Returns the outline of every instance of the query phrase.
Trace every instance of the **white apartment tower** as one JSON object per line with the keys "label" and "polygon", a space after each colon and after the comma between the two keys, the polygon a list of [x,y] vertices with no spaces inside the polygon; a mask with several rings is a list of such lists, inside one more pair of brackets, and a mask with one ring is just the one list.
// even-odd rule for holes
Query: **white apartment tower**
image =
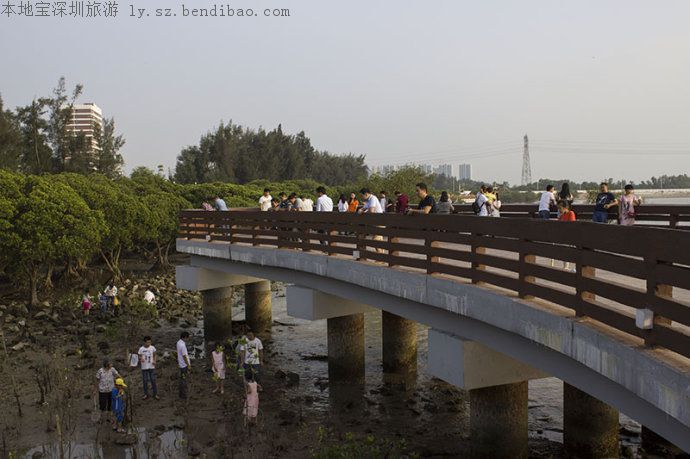
{"label": "white apartment tower", "polygon": [[95,103],[86,103],[84,104],[75,104],[72,109],[72,116],[69,123],[66,128],[69,134],[76,135],[83,134],[94,150],[99,149],[94,135],[94,129],[96,125],[102,129],[103,124],[102,111]]}

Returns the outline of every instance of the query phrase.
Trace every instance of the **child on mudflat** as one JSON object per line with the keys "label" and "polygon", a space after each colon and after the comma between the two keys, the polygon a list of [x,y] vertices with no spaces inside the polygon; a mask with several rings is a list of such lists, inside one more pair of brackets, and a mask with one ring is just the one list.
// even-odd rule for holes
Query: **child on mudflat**
{"label": "child on mudflat", "polygon": [[82,305],[83,312],[85,316],[89,315],[92,304],[91,299],[88,288],[85,288],[83,292]]}
{"label": "child on mudflat", "polygon": [[212,353],[212,364],[213,378],[217,383],[217,387],[213,391],[213,393],[217,393],[224,394],[224,381],[226,377],[226,370],[224,348],[220,343],[216,343],[215,349]]}
{"label": "child on mudflat", "polygon": [[117,378],[115,382],[115,387],[112,391],[112,409],[115,416],[116,422],[114,429],[115,430],[120,433],[125,433],[124,424],[125,407],[126,403],[125,392],[126,384],[122,378]]}
{"label": "child on mudflat", "polygon": [[255,380],[252,372],[248,372],[246,376],[246,399],[243,413],[245,417],[245,423],[255,424],[258,416],[259,400],[259,395],[258,393],[261,387]]}

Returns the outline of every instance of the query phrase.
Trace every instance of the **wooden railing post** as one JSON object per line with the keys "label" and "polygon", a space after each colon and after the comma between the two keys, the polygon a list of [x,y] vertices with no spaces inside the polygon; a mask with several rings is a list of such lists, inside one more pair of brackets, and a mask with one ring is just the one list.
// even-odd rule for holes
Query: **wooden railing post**
{"label": "wooden railing post", "polygon": [[536,277],[527,275],[527,269],[529,264],[535,264],[536,260],[536,256],[528,253],[522,247],[526,246],[528,240],[522,239],[521,242],[521,247],[519,255],[519,279],[520,283],[519,287],[520,289],[518,293],[520,298],[527,299],[533,298],[533,295],[529,295],[527,292],[527,284],[533,284]]}
{"label": "wooden railing post", "polygon": [[470,257],[471,261],[472,277],[471,281],[474,285],[480,283],[479,277],[475,275],[477,271],[485,270],[485,266],[480,264],[479,260],[477,255],[482,255],[486,253],[486,248],[481,246],[479,241],[482,236],[481,234],[472,234],[473,240],[474,241],[471,245],[471,255]]}
{"label": "wooden railing post", "polygon": [[[657,273],[657,268],[659,261],[653,253],[645,256],[645,263],[647,270],[647,275],[646,290],[650,305],[653,303],[655,297],[673,298],[673,286],[661,283]],[[653,325],[671,325],[671,320],[665,317],[656,314],[656,312],[653,312]],[[656,343],[654,327],[653,327],[645,337],[645,345],[653,347]]]}
{"label": "wooden railing post", "polygon": [[[578,305],[591,301],[596,300],[596,295],[586,290],[584,284],[584,279],[589,278],[596,278],[596,268],[590,266],[586,266],[583,262],[584,257],[581,255],[585,252],[591,250],[588,248],[579,246],[581,247],[577,247],[579,256],[577,257],[576,274],[576,292],[578,300]],[[575,311],[575,315],[578,317],[583,317],[584,315],[582,307],[578,307]]]}
{"label": "wooden railing post", "polygon": [[[331,256],[336,254],[336,252],[334,251],[329,250],[330,247],[338,247],[337,242],[329,240],[331,239],[329,238],[325,245],[327,246],[327,255]],[[336,230],[331,230],[326,233],[330,236],[338,236],[339,232]]]}
{"label": "wooden railing post", "polygon": [[206,237],[204,238],[208,241],[211,241],[213,237],[213,230],[215,227],[212,223],[208,222],[204,225],[203,224],[201,225],[205,226],[206,233]]}
{"label": "wooden railing post", "polygon": [[[389,250],[388,253],[388,266],[391,267],[395,266],[395,264],[393,261],[393,257],[397,256],[399,252],[394,250]],[[388,240],[389,244],[396,244],[398,243],[400,239],[398,237],[394,237],[388,236]]]}
{"label": "wooden railing post", "polygon": [[431,235],[427,235],[425,239],[426,254],[427,262],[427,274],[433,274],[437,272],[432,265],[439,263],[440,257],[436,256],[432,256],[431,253],[432,249],[437,246],[438,242],[433,240],[432,239]]}
{"label": "wooden railing post", "polygon": [[361,229],[363,227],[359,225],[355,227],[356,249],[359,253],[358,260],[366,260],[366,239],[367,235],[365,230],[364,234]]}

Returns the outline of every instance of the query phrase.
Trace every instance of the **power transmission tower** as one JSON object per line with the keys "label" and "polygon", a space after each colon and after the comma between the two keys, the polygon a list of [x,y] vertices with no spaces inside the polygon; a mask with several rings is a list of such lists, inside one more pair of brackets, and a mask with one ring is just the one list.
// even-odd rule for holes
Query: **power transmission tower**
{"label": "power transmission tower", "polygon": [[532,182],[530,157],[529,152],[528,137],[525,133],[524,140],[524,146],[523,159],[522,170],[521,185],[528,185]]}

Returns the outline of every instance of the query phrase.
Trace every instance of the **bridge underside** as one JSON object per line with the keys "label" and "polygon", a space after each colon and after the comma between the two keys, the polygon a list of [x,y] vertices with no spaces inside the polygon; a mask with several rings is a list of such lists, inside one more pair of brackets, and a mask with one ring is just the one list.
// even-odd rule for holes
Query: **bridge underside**
{"label": "bridge underside", "polygon": [[[267,279],[300,285],[358,303],[363,303],[426,325],[440,332],[478,342],[494,350],[558,378],[613,406],[685,450],[690,452],[690,370],[681,357],[675,362],[669,352],[646,348],[629,337],[587,319],[575,318],[571,311],[541,302],[521,300],[505,291],[458,282],[448,278],[388,267],[382,264],[359,262],[351,258],[328,256],[291,250],[280,250],[216,242],[177,240],[177,251],[192,255],[190,265],[219,273],[256,279]],[[658,358],[663,351],[664,362]]]}

